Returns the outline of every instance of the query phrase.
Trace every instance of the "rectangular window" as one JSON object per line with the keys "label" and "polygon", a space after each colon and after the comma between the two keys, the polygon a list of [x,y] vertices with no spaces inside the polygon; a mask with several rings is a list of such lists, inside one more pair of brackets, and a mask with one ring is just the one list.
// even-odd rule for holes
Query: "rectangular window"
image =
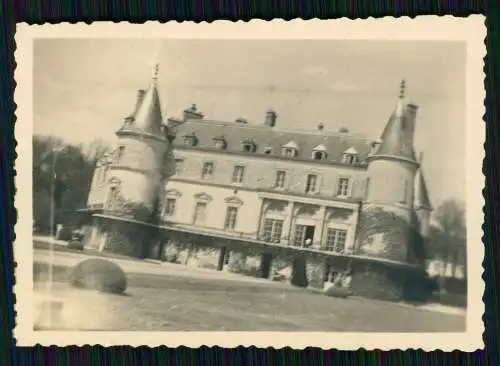
{"label": "rectangular window", "polygon": [[255,145],[253,143],[247,142],[248,143],[243,143],[242,148],[244,152],[255,152]]}
{"label": "rectangular window", "polygon": [[224,225],[224,229],[229,230],[234,230],[236,226],[236,224],[238,209],[237,207],[229,206],[228,208],[227,206],[226,216]]}
{"label": "rectangular window", "polygon": [[340,178],[338,184],[337,196],[348,196],[349,194],[349,179],[347,178]]}
{"label": "rectangular window", "polygon": [[211,177],[213,175],[213,171],[214,165],[212,162],[205,162],[202,169],[202,179],[206,179]]}
{"label": "rectangular window", "polygon": [[295,228],[295,234],[293,244],[293,246],[303,247],[305,240],[306,226],[304,225],[296,225]]}
{"label": "rectangular window", "polygon": [[183,159],[178,159],[180,158],[176,159],[175,160],[175,174],[178,175],[182,172],[183,163]]}
{"label": "rectangular window", "polygon": [[340,252],[344,250],[346,242],[347,232],[346,230],[328,228],[325,249],[328,251],[336,252]]}
{"label": "rectangular window", "polygon": [[306,193],[312,193],[316,192],[317,186],[316,188],[317,182],[317,176],[312,174],[311,174],[307,176],[306,191],[305,189]]}
{"label": "rectangular window", "polygon": [[116,158],[115,162],[118,163],[119,163],[123,155],[123,154],[125,147],[123,146],[119,146],[116,154]]}
{"label": "rectangular window", "polygon": [[407,196],[408,198],[408,181],[405,180],[402,195],[400,203],[406,204],[408,201]]}
{"label": "rectangular window", "polygon": [[206,217],[206,205],[208,205],[204,202],[198,202],[195,207],[194,222],[195,225],[204,225]]}
{"label": "rectangular window", "polygon": [[232,180],[233,183],[242,183],[244,176],[244,167],[242,166],[235,166],[233,173]]}
{"label": "rectangular window", "polygon": [[276,243],[280,243],[283,227],[283,220],[271,219],[265,219],[264,222],[264,231],[263,229],[264,240],[268,242]]}
{"label": "rectangular window", "polygon": [[365,182],[365,188],[364,186],[365,191],[364,192],[364,196],[365,200],[367,200],[369,195],[370,183],[370,178],[367,178]]}
{"label": "rectangular window", "polygon": [[284,188],[285,184],[286,173],[283,171],[278,171],[276,172],[275,187],[278,188]]}
{"label": "rectangular window", "polygon": [[175,214],[176,204],[176,199],[174,199],[168,198],[165,203],[165,215],[168,216],[172,216]]}
{"label": "rectangular window", "polygon": [[342,163],[347,164],[358,164],[359,162],[358,156],[354,154],[343,154],[342,159]]}

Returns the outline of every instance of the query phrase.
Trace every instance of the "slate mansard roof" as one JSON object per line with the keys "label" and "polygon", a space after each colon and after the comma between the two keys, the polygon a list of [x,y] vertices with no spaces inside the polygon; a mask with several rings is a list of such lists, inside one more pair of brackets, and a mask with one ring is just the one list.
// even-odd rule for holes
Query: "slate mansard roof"
{"label": "slate mansard roof", "polygon": [[[243,149],[244,143],[254,143],[255,150],[246,154],[273,156],[277,157],[282,156],[282,148],[297,146],[297,155],[290,159],[301,160],[313,160],[313,151],[326,152],[325,162],[336,163],[341,163],[344,152],[353,152],[353,148],[357,152],[359,161],[363,164],[371,150],[372,140],[344,133],[333,133],[325,131],[305,131],[283,130],[265,125],[251,125],[235,122],[220,122],[194,119],[181,122],[175,130],[175,136],[174,147],[212,150],[216,151],[221,149],[216,147],[215,140],[223,137],[226,144],[223,151],[229,153],[245,153]],[[196,143],[193,147],[184,142],[186,136],[195,136]]]}

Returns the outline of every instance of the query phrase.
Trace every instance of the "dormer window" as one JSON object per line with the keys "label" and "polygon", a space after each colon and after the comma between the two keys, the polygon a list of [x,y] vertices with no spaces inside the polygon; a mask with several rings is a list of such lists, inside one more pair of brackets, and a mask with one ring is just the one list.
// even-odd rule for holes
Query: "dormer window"
{"label": "dormer window", "polygon": [[284,148],[282,152],[282,155],[286,157],[295,157],[297,155],[297,151],[295,149],[291,148]]}
{"label": "dormer window", "polygon": [[296,157],[298,154],[298,148],[297,144],[293,141],[291,141],[286,144],[287,145],[282,146],[281,152],[282,156],[287,157]]}
{"label": "dormer window", "polygon": [[196,146],[198,140],[195,134],[193,133],[182,136],[184,137],[184,144],[188,146]]}
{"label": "dormer window", "polygon": [[243,139],[242,142],[242,148],[243,152],[255,152],[256,150],[256,145],[253,139]]}
{"label": "dormer window", "polygon": [[312,159],[317,160],[326,160],[327,156],[327,151],[326,147],[322,144],[319,145],[313,149]]}
{"label": "dormer window", "polygon": [[224,136],[219,136],[214,138],[213,137],[214,144],[215,142],[215,147],[220,150],[225,150],[227,146],[227,144],[226,140]]}
{"label": "dormer window", "polygon": [[264,154],[268,155],[272,154],[272,150],[273,151],[272,147],[265,147],[264,150]]}
{"label": "dormer window", "polygon": [[357,151],[353,148],[352,147],[348,149],[342,154],[342,163],[346,164],[350,164],[350,165],[359,163],[359,155]]}

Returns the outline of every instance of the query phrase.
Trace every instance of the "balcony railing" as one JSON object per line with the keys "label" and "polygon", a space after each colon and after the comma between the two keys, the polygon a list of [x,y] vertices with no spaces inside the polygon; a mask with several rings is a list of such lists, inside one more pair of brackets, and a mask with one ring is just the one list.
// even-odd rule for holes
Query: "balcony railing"
{"label": "balcony railing", "polygon": [[274,239],[270,238],[265,235],[260,235],[255,239],[269,243],[273,243],[281,245],[284,245],[297,248],[307,248],[312,249],[339,254],[347,254],[344,247],[343,249],[337,248],[328,248],[322,243],[317,241],[309,243],[304,242],[298,243],[295,242],[288,237],[283,237],[278,239]]}
{"label": "balcony railing", "polygon": [[288,237],[283,237],[279,239],[273,239],[263,234],[243,232],[234,231],[194,225],[173,223],[168,223],[169,227],[184,229],[194,233],[205,234],[216,234],[235,239],[250,240],[255,240],[265,242],[269,244],[275,244],[278,246],[287,246],[299,249],[311,249],[329,253],[340,254],[350,254],[345,249],[329,248],[319,242],[313,242],[309,244],[304,243],[297,244]]}

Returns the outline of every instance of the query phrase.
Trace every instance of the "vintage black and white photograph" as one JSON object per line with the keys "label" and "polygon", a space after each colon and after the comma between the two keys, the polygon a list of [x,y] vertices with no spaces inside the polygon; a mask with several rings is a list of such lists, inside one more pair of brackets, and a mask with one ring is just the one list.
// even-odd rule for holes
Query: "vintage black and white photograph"
{"label": "vintage black and white photograph", "polygon": [[[135,334],[140,345],[142,332],[244,332],[271,332],[299,339],[308,332],[332,334],[342,337],[352,334],[419,334],[447,343],[439,334],[464,335],[475,327],[482,331],[480,317],[468,318],[471,307],[482,308],[482,292],[471,298],[471,282],[482,283],[481,207],[482,174],[482,144],[482,104],[472,106],[479,112],[471,115],[471,103],[482,102],[479,89],[470,100],[471,89],[483,82],[470,83],[470,62],[483,59],[482,53],[472,55],[467,39],[426,39],[422,37],[370,38],[370,27],[364,30],[365,37],[248,37],[179,37],[175,34],[139,37],[141,26],[135,28],[134,36],[112,35],[63,35],[30,39],[31,105],[17,104],[30,109],[30,119],[17,121],[32,126],[21,132],[31,155],[23,174],[32,174],[25,191],[18,191],[16,200],[29,198],[28,209],[21,214],[31,232],[24,234],[28,241],[16,243],[30,256],[15,258],[19,268],[27,268],[31,330],[42,340],[44,334],[95,334],[113,332]],[[475,27],[478,45],[483,41],[482,27]],[[480,255],[471,265],[470,246]],[[476,64],[475,76],[482,77],[482,64]]]}

